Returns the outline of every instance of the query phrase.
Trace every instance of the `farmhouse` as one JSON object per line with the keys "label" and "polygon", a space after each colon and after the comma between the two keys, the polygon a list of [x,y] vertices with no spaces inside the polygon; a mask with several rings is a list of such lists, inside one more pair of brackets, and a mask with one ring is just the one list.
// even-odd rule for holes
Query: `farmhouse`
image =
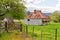
{"label": "farmhouse", "polygon": [[28,15],[25,19],[26,26],[27,25],[44,25],[49,24],[50,20],[50,17],[42,13],[41,10],[34,10],[34,12]]}

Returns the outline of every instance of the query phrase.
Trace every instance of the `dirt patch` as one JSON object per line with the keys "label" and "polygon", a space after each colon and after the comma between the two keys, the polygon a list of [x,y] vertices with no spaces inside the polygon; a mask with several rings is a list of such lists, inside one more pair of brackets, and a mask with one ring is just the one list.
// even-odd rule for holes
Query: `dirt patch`
{"label": "dirt patch", "polygon": [[12,34],[11,36],[11,40],[33,40],[33,37],[30,36],[24,33],[21,33],[17,35],[16,34]]}

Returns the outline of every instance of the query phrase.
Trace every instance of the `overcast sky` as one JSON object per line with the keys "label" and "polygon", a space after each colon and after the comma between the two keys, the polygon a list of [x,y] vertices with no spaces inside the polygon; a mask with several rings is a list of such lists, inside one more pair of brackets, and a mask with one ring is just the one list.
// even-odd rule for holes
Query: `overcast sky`
{"label": "overcast sky", "polygon": [[60,10],[59,6],[60,8],[60,0],[26,0],[26,4],[25,5],[28,9],[29,11],[33,11],[34,9],[38,9],[43,11],[44,12],[52,12],[56,10]]}

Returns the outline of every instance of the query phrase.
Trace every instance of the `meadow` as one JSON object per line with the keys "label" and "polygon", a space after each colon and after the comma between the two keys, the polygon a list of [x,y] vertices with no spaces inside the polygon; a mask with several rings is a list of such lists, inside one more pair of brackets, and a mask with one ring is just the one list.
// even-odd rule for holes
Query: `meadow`
{"label": "meadow", "polygon": [[[57,28],[57,39],[60,40],[60,23],[54,23],[52,22],[48,25],[40,26],[38,26],[34,25],[36,26],[30,25],[27,26],[28,28],[28,35],[29,35],[35,39],[36,40],[55,40],[55,32]],[[0,40],[21,40],[21,38],[23,39],[25,37],[21,37],[21,33],[22,34],[24,34],[19,31],[15,31],[11,33],[5,33],[7,32],[2,33],[0,37]],[[22,19],[21,21],[23,25],[23,32],[25,32],[25,29],[24,28],[26,27],[25,23]],[[34,28],[34,34],[33,31],[33,26]],[[29,40],[28,38],[27,40]],[[24,36],[25,35],[23,35],[23,36]]]}
{"label": "meadow", "polygon": [[[28,34],[32,35],[33,37],[36,38],[36,40],[40,40],[41,39],[41,40],[55,40],[55,36],[56,36],[56,29],[57,29],[57,39],[60,40],[60,23],[54,23],[54,22],[50,22],[50,24],[49,25],[44,25],[44,26],[29,25],[27,26],[28,27]],[[24,21],[22,21],[22,24],[26,26],[24,23]],[[33,27],[34,27],[34,34],[33,34]],[[42,34],[41,34],[42,33]],[[34,35],[34,36],[33,35]]]}

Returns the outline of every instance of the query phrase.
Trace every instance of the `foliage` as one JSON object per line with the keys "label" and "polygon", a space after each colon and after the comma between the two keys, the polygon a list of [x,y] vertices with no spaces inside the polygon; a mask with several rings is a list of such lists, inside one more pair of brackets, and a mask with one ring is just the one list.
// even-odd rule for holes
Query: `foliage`
{"label": "foliage", "polygon": [[60,12],[56,11],[51,15],[51,20],[55,22],[60,22]]}
{"label": "foliage", "polygon": [[5,17],[12,17],[16,19],[24,18],[25,14],[25,10],[26,8],[22,2],[21,4],[22,0],[0,0],[0,15],[1,15]]}

